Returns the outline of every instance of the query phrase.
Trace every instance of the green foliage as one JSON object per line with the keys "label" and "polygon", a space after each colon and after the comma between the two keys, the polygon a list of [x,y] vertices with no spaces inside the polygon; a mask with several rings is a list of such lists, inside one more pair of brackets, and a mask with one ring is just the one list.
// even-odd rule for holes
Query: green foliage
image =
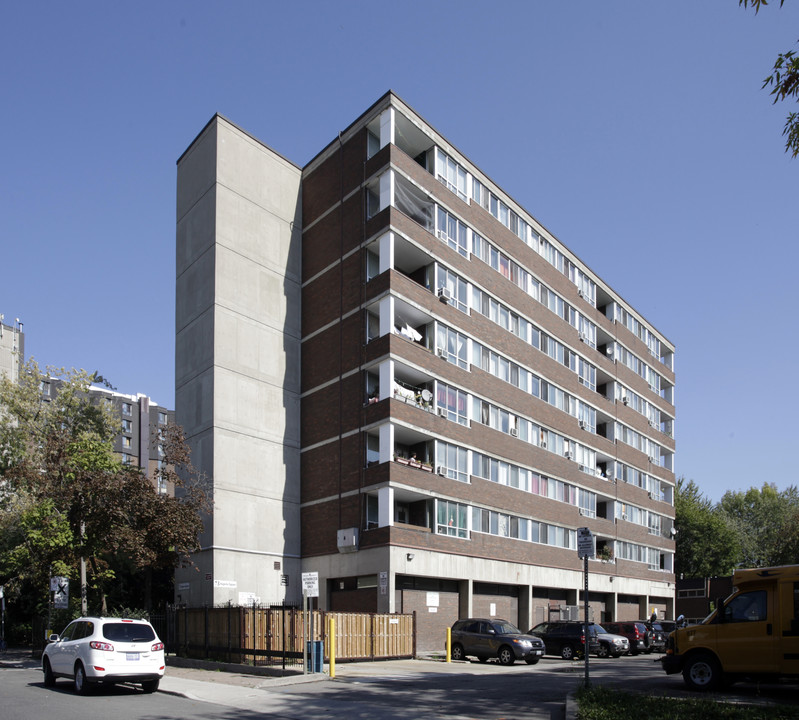
{"label": "green foliage", "polygon": [[[60,575],[78,579],[80,558],[87,559],[91,612],[105,612],[105,596],[119,576],[139,575],[138,585],[149,590],[151,568],[173,568],[180,558],[197,547],[203,513],[211,511],[191,466],[181,429],[168,427],[160,441],[164,449],[164,466],[158,473],[169,486],[181,489],[180,497],[158,494],[153,481],[138,468],[122,464],[112,448],[122,426],[108,405],[87,393],[95,376],[82,371],[52,370],[43,374],[33,360],[22,367],[19,384],[0,379],[0,541],[0,583],[5,584],[10,599],[27,600],[38,607],[47,597],[50,575]],[[46,397],[42,396],[41,385],[58,376],[57,391]]]}
{"label": "green foliage", "polygon": [[719,511],[735,530],[742,553],[742,564],[747,567],[765,567],[777,565],[799,563],[799,526],[796,521],[799,516],[799,491],[793,485],[780,493],[774,484],[764,483],[761,489],[753,487],[746,491],[726,492],[719,504]]}
{"label": "green foliage", "polygon": [[[763,80],[763,88],[769,87],[774,103],[792,99],[799,102],[799,58],[794,50],[779,54],[770,75]],[[799,156],[799,112],[789,112],[783,131],[783,135],[786,139],[786,152],[790,153],[793,158]],[[746,7],[752,6],[757,14],[763,6],[769,5],[767,0],[739,0],[739,5]],[[784,0],[780,0],[780,6],[784,5]]]}
{"label": "green foliage", "polygon": [[676,572],[685,577],[709,577],[730,575],[741,559],[740,539],[733,524],[703,495],[693,480],[686,482],[684,478],[680,478],[677,484],[675,502],[675,525],[677,529],[675,556]]}
{"label": "green foliage", "polygon": [[596,685],[587,689],[583,687],[578,690],[577,697],[579,708],[577,714],[578,720],[618,720],[622,718],[647,718],[647,720],[694,720],[699,717],[705,720],[784,720],[796,718],[796,708],[792,706],[749,706],[738,703],[727,703],[707,698],[683,699],[642,695],[615,690]]}

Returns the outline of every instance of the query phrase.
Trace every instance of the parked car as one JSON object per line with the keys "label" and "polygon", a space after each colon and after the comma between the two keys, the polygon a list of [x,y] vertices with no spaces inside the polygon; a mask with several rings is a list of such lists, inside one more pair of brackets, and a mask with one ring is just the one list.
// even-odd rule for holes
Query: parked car
{"label": "parked car", "polygon": [[659,620],[658,622],[663,630],[665,634],[667,639],[671,632],[672,632],[676,629],[678,624],[677,621],[670,620]]}
{"label": "parked car", "polygon": [[647,621],[643,623],[652,634],[651,649],[655,652],[665,652],[666,646],[666,641],[669,633],[665,632],[660,621]]}
{"label": "parked car", "polygon": [[147,694],[157,690],[165,669],[164,646],[150,623],[143,620],[97,617],[83,617],[73,621],[59,634],[50,635],[42,657],[42,666],[45,687],[54,687],[57,678],[70,678],[77,694],[87,694],[94,684],[138,683]]}
{"label": "parked car", "polygon": [[636,655],[642,652],[648,653],[652,652],[652,634],[643,622],[637,621],[627,621],[623,622],[604,622],[603,627],[609,632],[627,637],[630,644],[630,655]]}
{"label": "parked car", "polygon": [[[558,655],[564,659],[570,660],[583,655],[585,647],[585,640],[583,623],[576,621],[557,621],[540,623],[530,630],[528,634],[539,637],[543,640],[546,647],[546,653],[552,655]],[[589,652],[596,655],[600,650],[600,643],[596,636],[592,634],[589,638]]]}
{"label": "parked car", "polygon": [[624,636],[610,633],[601,625],[594,623],[590,623],[589,630],[592,636],[596,637],[600,647],[596,651],[597,657],[619,657],[628,653],[630,649],[629,639]]}
{"label": "parked car", "polygon": [[538,638],[523,633],[511,623],[503,619],[467,618],[456,622],[451,629],[451,659],[456,660],[463,660],[468,656],[474,656],[481,662],[485,662],[490,658],[496,657],[501,665],[511,665],[517,660],[524,660],[529,664],[537,664],[545,652],[544,643]]}

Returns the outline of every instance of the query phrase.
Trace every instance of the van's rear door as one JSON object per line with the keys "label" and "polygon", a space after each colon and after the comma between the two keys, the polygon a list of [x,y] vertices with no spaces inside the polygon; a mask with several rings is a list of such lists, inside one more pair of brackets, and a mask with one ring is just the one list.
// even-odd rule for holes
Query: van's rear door
{"label": "van's rear door", "polygon": [[779,673],[799,675],[799,581],[793,580],[787,580],[779,583],[780,601],[780,616],[779,623],[775,627],[775,633],[779,635]]}

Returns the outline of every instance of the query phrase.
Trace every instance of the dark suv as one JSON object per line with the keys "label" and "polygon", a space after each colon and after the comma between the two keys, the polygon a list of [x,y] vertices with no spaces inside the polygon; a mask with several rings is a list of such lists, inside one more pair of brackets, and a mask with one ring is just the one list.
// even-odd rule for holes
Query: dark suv
{"label": "dark suv", "polygon": [[665,652],[667,638],[670,633],[664,630],[664,629],[659,621],[642,621],[651,633],[652,637],[651,647],[654,652]]}
{"label": "dark suv", "polygon": [[451,660],[463,660],[468,656],[476,656],[480,662],[485,662],[490,658],[496,657],[502,665],[511,665],[518,659],[523,659],[529,664],[536,664],[545,653],[544,643],[538,638],[524,634],[508,621],[500,619],[471,618],[457,621],[451,628]]}
{"label": "dark suv", "polygon": [[[538,636],[544,641],[547,654],[558,655],[563,659],[570,660],[583,655],[585,643],[583,622],[575,621],[557,621],[541,623],[530,630],[528,634]],[[589,641],[589,652],[595,654],[600,651],[600,644],[595,634],[591,634]]]}
{"label": "dark suv", "polygon": [[654,642],[653,632],[646,627],[645,623],[638,621],[625,621],[623,622],[603,622],[603,626],[608,632],[624,636],[628,638],[630,645],[630,655],[636,655],[641,652],[652,653]]}

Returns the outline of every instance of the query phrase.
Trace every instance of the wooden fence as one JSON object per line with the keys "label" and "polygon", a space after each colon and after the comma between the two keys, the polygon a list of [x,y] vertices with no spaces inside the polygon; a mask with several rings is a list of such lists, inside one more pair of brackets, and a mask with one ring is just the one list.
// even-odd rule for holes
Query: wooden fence
{"label": "wooden fence", "polygon": [[411,614],[387,614],[310,611],[304,614],[301,608],[285,606],[261,607],[224,606],[226,607],[176,608],[163,618],[163,627],[156,627],[162,639],[166,638],[167,650],[181,656],[257,665],[298,665],[302,663],[304,641],[322,641],[325,661],[329,660],[330,640],[328,619],[335,618],[336,661],[411,658],[415,656],[415,616]]}

